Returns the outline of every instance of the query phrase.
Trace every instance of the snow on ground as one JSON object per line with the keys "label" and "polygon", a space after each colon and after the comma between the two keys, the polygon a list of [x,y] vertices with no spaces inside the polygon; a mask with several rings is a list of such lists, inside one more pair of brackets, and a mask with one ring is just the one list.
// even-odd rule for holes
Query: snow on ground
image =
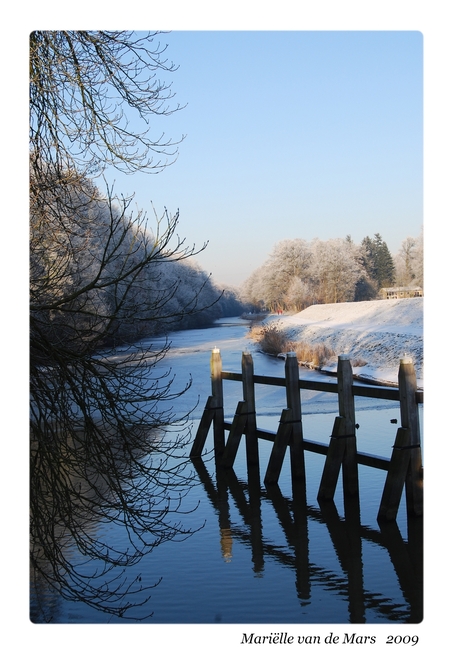
{"label": "snow on ground", "polygon": [[[416,371],[418,387],[423,387],[423,297],[397,300],[384,300],[315,305],[309,307],[298,314],[278,318],[279,327],[287,332],[291,340],[325,344],[332,348],[336,354],[348,354],[350,358],[364,360],[367,365],[353,367],[353,371],[356,376],[364,379],[375,380],[382,383],[397,384],[400,359],[404,357],[412,357]],[[335,370],[336,362],[327,365],[327,370]]]}

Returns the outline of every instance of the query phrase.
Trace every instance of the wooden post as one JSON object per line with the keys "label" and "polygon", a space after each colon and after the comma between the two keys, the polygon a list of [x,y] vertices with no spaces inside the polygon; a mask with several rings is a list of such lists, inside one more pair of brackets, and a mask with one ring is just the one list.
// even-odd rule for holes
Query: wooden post
{"label": "wooden post", "polygon": [[359,495],[356,438],[355,432],[356,428],[355,419],[354,399],[352,391],[353,375],[349,358],[345,355],[340,355],[338,359],[338,392],[339,412],[340,416],[336,417],[324,466],[317,499],[327,501],[333,499],[340,471],[342,467],[344,495],[349,496]]}
{"label": "wooden post", "polygon": [[416,393],[417,387],[415,370],[411,357],[401,358],[398,378],[400,398],[401,426],[409,430],[409,440],[411,449],[407,449],[410,453],[410,458],[406,480],[406,499],[408,515],[423,515],[423,484],[421,450],[421,440]]}
{"label": "wooden post", "polygon": [[247,417],[247,406],[245,401],[240,401],[237,406],[237,410],[233,419],[226,445],[221,460],[221,466],[225,468],[233,467],[234,462],[242,435],[246,427]]}
{"label": "wooden post", "polygon": [[299,381],[299,369],[296,352],[289,352],[286,356],[285,370],[287,407],[292,411],[292,430],[290,448],[291,474],[292,480],[305,481],[305,466],[303,444],[302,417]]}
{"label": "wooden post", "polygon": [[332,433],[324,465],[317,498],[320,501],[331,501],[334,497],[335,492],[340,471],[342,465],[345,447],[342,437],[345,433],[345,419],[342,417],[336,417],[335,419]]}
{"label": "wooden post", "polygon": [[215,415],[215,412],[213,408],[213,397],[209,396],[207,401],[195,438],[190,454],[191,459],[199,458],[202,454],[204,446],[210,427]]}
{"label": "wooden post", "polygon": [[395,443],[393,449],[389,468],[384,487],[380,506],[377,518],[383,521],[394,521],[397,515],[410,461],[410,434],[407,428],[398,428]]}
{"label": "wooden post", "polygon": [[218,458],[223,454],[225,447],[224,420],[223,397],[222,372],[222,362],[219,348],[213,348],[211,355],[211,374],[212,404],[214,411],[213,427],[214,435],[214,443],[215,457]]}
{"label": "wooden post", "polygon": [[355,496],[359,495],[357,452],[356,431],[354,397],[352,391],[353,377],[351,364],[348,355],[340,355],[338,358],[338,385],[339,415],[345,419],[344,424],[344,437],[345,449],[343,459],[342,468],[344,495]]}
{"label": "wooden post", "polygon": [[422,471],[418,409],[416,399],[416,377],[414,368],[411,358],[402,358],[400,362],[398,378],[400,396],[401,426],[398,430],[378,514],[378,519],[384,521],[395,521],[404,485],[406,485],[406,499],[407,511],[409,515],[423,515],[423,494]]}
{"label": "wooden post", "polygon": [[259,461],[258,442],[256,430],[256,417],[255,398],[254,375],[254,369],[252,356],[250,352],[244,351],[242,355],[242,374],[243,398],[246,404],[247,420],[245,431],[246,435],[246,454],[248,467],[259,466]]}
{"label": "wooden post", "polygon": [[264,481],[265,484],[270,484],[277,483],[278,481],[288,443],[290,439],[292,431],[292,411],[289,409],[284,409],[282,412],[278,428],[270,456]]}

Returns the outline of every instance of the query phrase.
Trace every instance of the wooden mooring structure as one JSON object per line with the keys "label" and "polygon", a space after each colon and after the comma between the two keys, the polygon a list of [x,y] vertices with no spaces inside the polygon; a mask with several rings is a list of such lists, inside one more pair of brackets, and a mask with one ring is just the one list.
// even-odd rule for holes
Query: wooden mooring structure
{"label": "wooden mooring structure", "polygon": [[[212,425],[215,461],[218,468],[232,468],[235,460],[242,436],[246,438],[246,456],[249,478],[260,478],[258,440],[269,440],[273,444],[264,479],[267,486],[278,482],[285,456],[289,448],[293,491],[306,490],[305,451],[325,455],[325,460],[317,497],[320,503],[333,500],[341,470],[345,503],[359,497],[358,464],[387,471],[387,473],[377,517],[379,521],[392,521],[396,519],[404,487],[408,516],[423,516],[423,474],[418,406],[423,403],[423,392],[417,390],[415,370],[411,358],[400,359],[398,388],[360,385],[354,380],[350,359],[345,355],[338,356],[337,383],[300,380],[297,355],[293,352],[286,354],[284,378],[254,374],[252,354],[246,351],[242,353],[242,373],[223,371],[220,350],[216,347],[211,354],[211,394],[206,403],[190,453],[190,459],[200,458]],[[354,401],[356,396],[395,401],[399,401],[401,424],[397,431],[390,459],[359,452],[357,445]],[[334,422],[328,445],[303,438],[301,394],[302,389],[336,393],[338,397],[338,414]],[[277,433],[257,428],[255,384],[278,386],[286,389],[286,407],[281,412]],[[242,381],[242,399],[238,403],[231,422],[224,419],[223,380]]]}

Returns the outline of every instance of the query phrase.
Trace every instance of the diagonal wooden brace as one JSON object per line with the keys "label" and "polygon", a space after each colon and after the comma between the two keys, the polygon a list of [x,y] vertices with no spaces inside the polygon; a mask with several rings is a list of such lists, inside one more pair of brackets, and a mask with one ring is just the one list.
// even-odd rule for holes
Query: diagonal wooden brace
{"label": "diagonal wooden brace", "polygon": [[265,484],[277,483],[278,481],[287,447],[291,436],[293,427],[292,423],[293,419],[293,413],[291,409],[284,409],[282,412],[277,433],[271,453],[264,481]]}
{"label": "diagonal wooden brace", "polygon": [[209,396],[204,410],[200,422],[190,454],[191,459],[201,457],[205,442],[215,415],[215,401],[213,396]]}
{"label": "diagonal wooden brace", "polygon": [[346,434],[346,419],[340,416],[335,419],[332,433],[321,480],[317,498],[324,501],[333,500],[340,471],[345,456],[346,442],[343,440]]}
{"label": "diagonal wooden brace", "polygon": [[411,450],[419,447],[410,445],[411,434],[408,428],[398,428],[396,438],[384,487],[379,511],[377,516],[379,520],[391,521],[396,519],[397,514],[404,486],[407,476],[411,459]]}
{"label": "diagonal wooden brace", "polygon": [[237,407],[236,412],[232,422],[228,438],[221,461],[221,466],[228,468],[232,467],[234,463],[242,435],[246,428],[248,416],[248,404],[244,401],[239,401]]}

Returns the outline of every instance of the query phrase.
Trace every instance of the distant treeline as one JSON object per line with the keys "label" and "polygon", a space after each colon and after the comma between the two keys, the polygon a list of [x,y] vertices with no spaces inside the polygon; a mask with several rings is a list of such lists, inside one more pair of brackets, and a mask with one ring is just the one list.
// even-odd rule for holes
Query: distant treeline
{"label": "distant treeline", "polygon": [[300,239],[286,240],[279,242],[263,265],[254,271],[242,287],[243,299],[256,309],[267,308],[273,311],[280,310],[299,311],[313,304],[371,300],[378,298],[381,287],[416,285],[423,286],[423,246],[422,235],[415,239],[410,237],[405,240],[397,256],[393,258],[381,234],[375,234],[373,238],[366,236],[358,246],[349,236],[325,241],[315,239],[310,242]]}
{"label": "distant treeline", "polygon": [[234,289],[224,290],[216,285],[192,257],[199,253],[185,248],[176,235],[178,215],[171,217],[166,213],[158,222],[157,233],[148,228],[139,215],[133,217],[129,210],[129,202],[112,199],[101,194],[91,181],[72,170],[58,177],[48,176],[48,194],[40,186],[40,196],[35,195],[34,176],[31,177],[31,229],[30,236],[31,278],[31,344],[40,359],[47,361],[46,354],[52,355],[56,346],[63,345],[86,351],[103,346],[112,346],[179,329],[203,327],[224,316],[239,315],[247,309]]}
{"label": "distant treeline", "polygon": [[422,284],[423,276],[422,239],[407,238],[395,260],[380,235],[364,238],[358,246],[349,238],[324,241],[284,240],[277,244],[266,262],[251,275],[240,290],[217,286],[196,261],[197,252],[187,250],[179,239],[173,244],[178,217],[163,217],[164,231],[160,218],[156,233],[128,212],[129,203],[103,196],[92,182],[70,170],[67,175],[54,181],[49,177],[49,204],[41,190],[41,205],[31,202],[31,272],[32,348],[36,337],[39,347],[68,343],[89,349],[105,345],[116,345],[175,330],[204,327],[221,317],[242,315],[245,311],[261,309],[298,311],[312,304],[376,299],[382,286]]}

